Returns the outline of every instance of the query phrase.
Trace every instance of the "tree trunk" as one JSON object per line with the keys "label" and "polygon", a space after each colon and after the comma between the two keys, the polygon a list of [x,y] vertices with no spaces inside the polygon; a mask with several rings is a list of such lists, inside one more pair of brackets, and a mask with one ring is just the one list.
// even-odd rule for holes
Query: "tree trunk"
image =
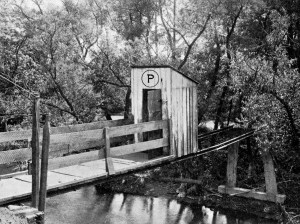
{"label": "tree trunk", "polygon": [[227,121],[227,125],[228,127],[230,122],[232,110],[233,105],[233,101],[231,98],[230,102],[229,111]]}
{"label": "tree trunk", "polygon": [[208,90],[206,99],[205,100],[205,109],[201,111],[200,109],[199,111],[198,118],[198,122],[201,122],[208,109],[208,106],[210,102],[212,95],[215,89],[216,83],[217,85],[218,74],[220,69],[221,55],[221,48],[220,43],[216,34],[216,40],[215,42],[217,46],[217,55],[216,57],[214,71],[212,72],[212,76],[209,90]]}
{"label": "tree trunk", "polygon": [[130,97],[131,93],[131,89],[130,86],[127,90],[125,100],[124,116],[124,119],[128,119],[129,117],[131,105],[131,101]]}
{"label": "tree trunk", "polygon": [[222,114],[223,106],[225,103],[226,97],[228,90],[228,86],[226,86],[228,85],[224,86],[222,92],[219,103],[217,109],[215,121],[214,128],[214,130],[217,130],[218,128],[219,122],[220,124],[221,119],[220,119]]}
{"label": "tree trunk", "polygon": [[300,142],[299,141],[299,136],[300,136],[298,128],[297,128],[295,119],[293,115],[293,111],[288,102],[287,102],[282,98],[274,91],[268,92],[277,99],[282,105],[284,109],[287,114],[288,119],[291,129],[291,134],[292,138],[291,142],[291,146],[300,156],[300,151],[299,146]]}

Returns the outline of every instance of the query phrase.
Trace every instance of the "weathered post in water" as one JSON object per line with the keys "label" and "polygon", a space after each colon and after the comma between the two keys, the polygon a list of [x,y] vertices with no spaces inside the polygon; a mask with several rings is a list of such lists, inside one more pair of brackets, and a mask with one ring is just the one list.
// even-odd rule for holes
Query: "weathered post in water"
{"label": "weathered post in water", "polygon": [[226,187],[233,188],[236,186],[237,176],[237,169],[238,153],[240,142],[236,142],[228,147],[227,166],[227,173],[226,177],[227,177],[226,183]]}
{"label": "weathered post in water", "polygon": [[276,177],[273,159],[269,150],[265,150],[261,153],[264,166],[265,181],[266,187],[267,198],[272,201],[277,201],[277,199],[276,197],[278,193],[277,186]]}
{"label": "weathered post in water", "polygon": [[39,129],[40,109],[40,97],[38,93],[34,95],[33,109],[32,134],[32,139],[31,143],[32,149],[32,170],[31,168],[32,176],[32,207],[38,208],[39,185]]}
{"label": "weathered post in water", "polygon": [[47,191],[47,184],[48,164],[49,153],[50,135],[50,129],[49,114],[46,115],[45,124],[43,130],[42,152],[41,163],[41,173],[40,186],[39,201],[39,205],[38,210],[44,212],[45,210],[46,201]]}

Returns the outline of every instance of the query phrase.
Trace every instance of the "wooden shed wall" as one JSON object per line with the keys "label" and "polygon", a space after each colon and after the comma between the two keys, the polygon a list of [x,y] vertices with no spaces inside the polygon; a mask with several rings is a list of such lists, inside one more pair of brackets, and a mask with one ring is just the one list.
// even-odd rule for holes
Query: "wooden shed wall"
{"label": "wooden shed wall", "polygon": [[[134,123],[142,123],[143,99],[143,89],[161,89],[162,97],[162,119],[172,119],[173,145],[174,146],[173,153],[179,156],[185,155],[191,152],[195,152],[198,148],[197,143],[198,145],[197,137],[198,133],[197,108],[197,87],[196,83],[174,70],[168,67],[162,68],[133,68],[131,72],[132,103],[132,112],[134,116]],[[160,79],[158,84],[154,87],[149,88],[144,85],[141,80],[142,74],[148,70],[153,70],[159,74]]]}
{"label": "wooden shed wall", "polygon": [[197,125],[198,121],[197,116],[197,85],[193,82],[187,78],[176,71],[172,70],[172,78],[171,99],[171,114],[173,125],[174,146],[176,147],[177,156],[187,155],[191,152],[195,152],[198,148],[197,133],[198,130]]}

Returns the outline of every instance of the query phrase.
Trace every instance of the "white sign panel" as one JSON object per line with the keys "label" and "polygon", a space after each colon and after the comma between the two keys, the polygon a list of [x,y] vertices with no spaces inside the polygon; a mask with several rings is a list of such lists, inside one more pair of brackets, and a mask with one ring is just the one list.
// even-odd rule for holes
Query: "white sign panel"
{"label": "white sign panel", "polygon": [[147,87],[155,87],[159,82],[159,77],[158,73],[153,70],[148,70],[144,72],[142,76],[142,80],[143,84]]}

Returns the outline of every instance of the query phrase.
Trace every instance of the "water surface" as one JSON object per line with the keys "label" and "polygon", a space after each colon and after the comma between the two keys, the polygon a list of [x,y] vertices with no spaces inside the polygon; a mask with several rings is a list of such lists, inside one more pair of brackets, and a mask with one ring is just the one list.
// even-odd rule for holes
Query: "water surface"
{"label": "water surface", "polygon": [[155,198],[143,196],[138,196],[122,194],[98,194],[93,186],[82,188],[78,190],[47,198],[46,217],[46,224],[57,224],[61,223],[66,224],[196,224],[200,223],[207,224],[256,224],[260,223],[269,224],[273,224],[277,223],[266,220],[260,220],[256,217],[247,217],[243,215],[239,217],[231,214],[226,214],[203,207],[199,206],[192,206],[180,203],[174,200],[163,198]]}

